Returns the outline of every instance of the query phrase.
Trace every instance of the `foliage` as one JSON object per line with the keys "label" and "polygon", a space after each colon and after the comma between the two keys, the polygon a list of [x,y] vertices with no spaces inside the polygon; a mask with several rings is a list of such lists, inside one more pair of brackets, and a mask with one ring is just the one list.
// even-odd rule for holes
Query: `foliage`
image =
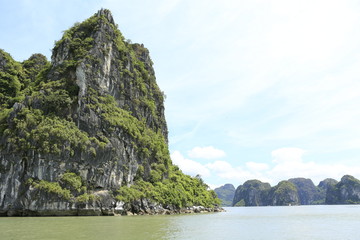
{"label": "foliage", "polygon": [[39,180],[41,181],[33,181],[32,184],[33,187],[46,192],[50,193],[55,194],[60,197],[66,200],[70,200],[73,197],[70,191],[70,190],[62,188],[58,182],[50,182],[43,180]]}
{"label": "foliage", "polygon": [[74,97],[71,95],[67,89],[66,83],[62,80],[56,80],[58,81],[53,81],[46,83],[42,82],[38,85],[41,90],[33,93],[31,100],[41,104],[43,111],[47,114],[51,113],[62,116],[66,115],[67,112],[69,112],[71,106],[74,101]]}
{"label": "foliage", "polygon": [[95,201],[97,199],[95,195],[93,194],[83,193],[85,194],[80,195],[76,197],[75,202],[80,203],[85,203]]}
{"label": "foliage", "polygon": [[38,109],[26,108],[24,107],[19,111],[17,115],[12,121],[13,123],[11,128],[7,128],[3,133],[9,137],[7,141],[17,148],[14,150],[27,150],[32,149],[40,151],[38,152],[59,154],[63,151],[69,151],[72,156],[74,153],[75,149],[79,149],[83,151],[89,150],[92,144],[96,144],[95,142],[91,142],[86,132],[80,130],[73,121],[68,120],[55,116],[44,116],[42,111]]}
{"label": "foliage", "polygon": [[237,202],[234,206],[237,207],[243,207],[247,204],[245,204],[245,200],[243,199],[242,199],[241,200]]}
{"label": "foliage", "polygon": [[61,178],[61,182],[65,184],[64,185],[69,187],[70,189],[75,190],[80,193],[82,185],[82,181],[81,177],[76,174],[72,172],[67,172],[63,174]]}
{"label": "foliage", "polygon": [[96,200],[96,196],[88,191],[86,187],[83,183],[82,178],[74,172],[65,172],[60,178],[57,182],[51,182],[43,180],[35,180],[31,178],[27,180],[27,184],[28,184],[35,188],[50,194],[54,194],[63,199],[71,202],[80,203],[84,203]]}
{"label": "foliage", "polygon": [[1,108],[0,106],[0,135],[2,136],[5,130],[8,126],[7,121],[8,116],[9,118],[10,113],[12,110],[13,109]]}
{"label": "foliage", "polygon": [[91,48],[94,40],[90,35],[95,29],[99,27],[98,17],[94,16],[88,19],[81,23],[77,23],[70,29],[65,31],[61,40],[55,42],[55,46],[53,50],[53,53],[58,51],[59,47],[63,44],[68,44],[70,53],[74,55],[73,56],[74,60],[79,60],[85,57],[87,53]]}
{"label": "foliage", "polygon": [[272,189],[270,195],[272,199],[276,199],[276,205],[281,205],[298,204],[300,203],[298,199],[298,192],[294,184],[288,181],[282,181],[278,183],[278,185],[273,188]]}
{"label": "foliage", "polygon": [[29,86],[30,83],[34,83],[39,73],[46,69],[50,68],[50,62],[48,62],[46,57],[44,55],[40,54],[34,54],[27,60],[26,60],[22,63],[27,79],[25,82],[25,87]]}
{"label": "foliage", "polygon": [[280,182],[279,182],[275,189],[275,194],[281,194],[281,195],[288,192],[297,192],[297,190],[294,184],[288,181],[282,181]]}
{"label": "foliage", "polygon": [[163,205],[171,205],[178,208],[199,205],[207,207],[213,207],[220,204],[220,202],[215,192],[211,190],[207,190],[208,186],[204,184],[201,178],[193,178],[182,173],[176,166],[171,166],[170,177],[161,181],[157,181],[152,183],[141,180],[136,181],[134,185],[129,186],[122,186],[118,191],[117,199],[126,202],[130,202],[144,198],[154,201]]}
{"label": "foliage", "polygon": [[0,49],[0,107],[4,108],[8,108],[12,106],[15,102],[21,98],[21,91],[24,84],[22,83],[26,80],[25,74],[21,65],[21,64],[12,59],[11,55]]}
{"label": "foliage", "polygon": [[142,151],[143,157],[147,158],[151,156],[157,160],[156,162],[161,164],[165,164],[166,168],[170,162],[169,154],[166,142],[161,132],[155,132],[147,126],[145,122],[141,121],[136,118],[128,111],[119,107],[113,97],[109,95],[104,96],[100,96],[94,89],[88,89],[89,97],[88,101],[90,102],[89,107],[101,115],[111,126],[116,127],[121,127],[130,136],[135,139],[137,146],[141,146],[140,153]]}
{"label": "foliage", "polygon": [[360,203],[360,199],[359,195],[360,189],[360,180],[359,180],[354,177],[349,175],[346,175],[342,177],[341,181],[334,185],[329,185],[327,190],[326,199],[326,203],[329,204],[356,204]]}
{"label": "foliage", "polygon": [[250,180],[246,181],[243,185],[241,185],[236,189],[233,201],[233,205],[234,205],[238,202],[243,199],[245,203],[245,206],[257,206],[268,205],[267,201],[269,190],[270,192],[271,187],[269,183],[264,183],[260,181],[255,179],[256,180]]}

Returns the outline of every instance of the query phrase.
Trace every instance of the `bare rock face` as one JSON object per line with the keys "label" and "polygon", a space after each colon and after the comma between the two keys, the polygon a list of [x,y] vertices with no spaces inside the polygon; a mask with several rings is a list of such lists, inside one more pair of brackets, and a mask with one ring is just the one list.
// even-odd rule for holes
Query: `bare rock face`
{"label": "bare rock face", "polygon": [[[113,197],[120,186],[131,185],[136,177],[149,181],[154,170],[165,176],[171,164],[167,146],[167,128],[164,115],[164,97],[156,83],[154,72],[148,50],[143,45],[127,43],[116,26],[110,11],[102,9],[92,17],[66,31],[62,39],[56,43],[52,54],[51,63],[42,63],[41,67],[37,66],[38,74],[31,84],[20,80],[34,69],[30,58],[27,63],[28,68],[2,74],[20,86],[12,86],[20,93],[28,85],[34,85],[17,100],[15,95],[0,95],[0,99],[4,99],[13,107],[4,109],[0,118],[0,214],[5,215],[112,215],[126,210],[122,204]],[[9,62],[9,54],[0,53],[0,67],[3,71]]]}
{"label": "bare rock face", "polygon": [[301,205],[322,204],[323,204],[325,198],[321,190],[322,189],[315,186],[311,179],[301,178],[294,178],[287,180],[290,182],[294,184],[297,189]]}

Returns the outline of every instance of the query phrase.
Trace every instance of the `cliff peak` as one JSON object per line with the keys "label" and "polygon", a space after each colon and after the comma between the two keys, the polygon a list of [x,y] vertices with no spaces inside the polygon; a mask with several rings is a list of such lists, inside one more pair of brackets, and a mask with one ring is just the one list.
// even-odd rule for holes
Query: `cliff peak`
{"label": "cliff peak", "polygon": [[96,15],[100,17],[104,16],[109,22],[109,23],[114,24],[115,24],[111,11],[107,9],[103,9],[103,8],[99,10]]}

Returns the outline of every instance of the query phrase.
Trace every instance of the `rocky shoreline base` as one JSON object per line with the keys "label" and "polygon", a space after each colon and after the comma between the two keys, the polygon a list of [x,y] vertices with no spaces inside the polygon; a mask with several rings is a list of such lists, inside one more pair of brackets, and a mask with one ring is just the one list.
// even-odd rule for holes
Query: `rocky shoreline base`
{"label": "rocky shoreline base", "polygon": [[177,209],[173,209],[161,208],[154,210],[147,211],[141,210],[137,212],[134,212],[130,210],[119,210],[111,211],[98,208],[99,209],[80,209],[58,210],[46,209],[37,211],[27,210],[28,209],[20,210],[16,210],[0,211],[0,217],[24,217],[39,216],[37,217],[46,216],[125,216],[148,215],[163,215],[186,214],[209,213],[222,212],[226,211],[222,208],[218,207],[212,208],[208,208],[201,206],[195,206],[191,207]]}
{"label": "rocky shoreline base", "polygon": [[160,215],[183,214],[201,213],[222,212],[226,211],[222,208],[217,206],[213,207],[194,206],[182,208],[178,208],[173,206],[166,206],[148,201],[146,198],[132,203],[114,202],[108,202],[107,204],[103,201],[95,201],[91,203],[81,204],[74,204],[67,202],[56,202],[48,203],[42,206],[28,206],[28,208],[17,208],[0,209],[0,217],[30,216],[122,216],[145,215]]}

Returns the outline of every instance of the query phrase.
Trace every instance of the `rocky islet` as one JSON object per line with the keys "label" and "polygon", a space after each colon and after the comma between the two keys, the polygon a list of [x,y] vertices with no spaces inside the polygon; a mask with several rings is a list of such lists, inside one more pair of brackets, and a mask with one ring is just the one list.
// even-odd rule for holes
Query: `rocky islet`
{"label": "rocky islet", "polygon": [[186,212],[218,211],[217,205],[219,201],[216,196],[199,177],[191,177],[182,173],[180,169],[171,162],[167,143],[168,131],[164,114],[164,94],[157,85],[153,65],[148,50],[142,45],[126,41],[119,30],[109,10],[102,9],[90,18],[64,32],[63,38],[55,43],[50,63],[42,54],[35,54],[22,63],[16,62],[6,51],[0,51],[0,189],[0,215],[6,216],[51,215],[105,215],[128,214],[160,214]]}
{"label": "rocky islet", "polygon": [[[311,179],[303,178],[294,178],[280,182],[272,188],[269,183],[265,183],[258,180],[248,180],[242,185],[238,186],[235,192],[231,206],[277,206],[300,205],[314,205],[323,204],[327,205],[340,204],[360,204],[360,181],[354,177],[349,175],[343,176],[339,182],[334,179],[328,178],[320,182],[316,187]],[[225,200],[223,195],[217,194],[223,203]],[[225,186],[215,189],[216,193]]]}

